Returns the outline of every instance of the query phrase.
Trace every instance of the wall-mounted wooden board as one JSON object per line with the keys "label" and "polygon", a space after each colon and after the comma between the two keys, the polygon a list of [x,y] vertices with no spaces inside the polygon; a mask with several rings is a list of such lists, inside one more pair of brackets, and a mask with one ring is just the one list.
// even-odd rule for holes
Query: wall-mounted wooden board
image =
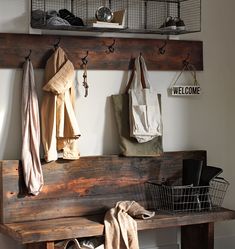
{"label": "wall-mounted wooden board", "polygon": [[32,49],[31,59],[35,68],[44,68],[46,61],[52,52],[55,44],[56,44],[60,38],[60,45],[67,53],[69,58],[73,63],[76,69],[80,69],[82,63],[81,59],[89,52],[88,58],[88,69],[111,70],[127,70],[132,68],[135,56],[136,58],[141,52],[146,61],[147,66],[149,70],[170,70],[174,71],[182,69],[182,62],[189,56],[189,62],[193,64],[198,71],[203,70],[203,45],[201,41],[167,40],[164,54],[159,53],[159,49],[165,45],[165,40],[159,39],[148,39],[126,38],[115,38],[114,50],[115,49],[114,53],[107,52],[109,46],[113,43],[114,38],[96,37],[67,36],[43,35],[19,34],[6,34],[2,33],[0,36],[0,68],[21,68],[25,57],[29,54],[29,50]]}

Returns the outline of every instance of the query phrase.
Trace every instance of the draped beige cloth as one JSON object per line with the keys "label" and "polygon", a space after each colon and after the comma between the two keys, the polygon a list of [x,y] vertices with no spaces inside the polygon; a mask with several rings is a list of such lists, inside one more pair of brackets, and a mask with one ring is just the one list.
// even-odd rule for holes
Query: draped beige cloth
{"label": "draped beige cloth", "polygon": [[39,111],[37,93],[36,94],[33,66],[30,60],[27,59],[23,67],[23,74],[22,97],[22,153],[21,157],[22,159],[22,163],[25,182],[29,193],[35,195],[39,194],[44,182],[43,181],[43,174],[40,159],[40,128]]}
{"label": "draped beige cloth", "polygon": [[67,57],[64,51],[59,46],[48,60],[45,69],[45,84],[43,88],[44,92],[41,108],[42,138],[46,162],[57,160],[59,151],[62,151],[64,159],[74,160],[79,158],[79,153],[75,142],[77,138],[79,138],[80,134],[74,110],[74,75],[75,73],[73,64]]}
{"label": "draped beige cloth", "polygon": [[132,217],[143,219],[151,218],[156,214],[146,210],[135,201],[121,201],[116,204],[115,208],[113,208],[106,212],[104,221],[105,229],[105,249],[137,249],[139,248],[137,228],[137,223]]}

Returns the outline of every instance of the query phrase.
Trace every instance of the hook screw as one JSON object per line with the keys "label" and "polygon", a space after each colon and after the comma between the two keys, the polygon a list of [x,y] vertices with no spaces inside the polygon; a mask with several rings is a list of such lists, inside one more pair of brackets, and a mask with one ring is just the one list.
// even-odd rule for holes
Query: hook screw
{"label": "hook screw", "polygon": [[115,38],[114,40],[113,38],[113,43],[112,44],[108,46],[108,50],[107,53],[114,53],[115,49],[114,46],[116,42]]}
{"label": "hook screw", "polygon": [[187,53],[187,57],[183,60],[183,64],[184,66],[188,66],[189,64],[190,53]]}
{"label": "hook screw", "polygon": [[59,36],[57,43],[54,44],[54,48],[56,49],[57,47],[58,49],[61,39]]}
{"label": "hook screw", "polygon": [[87,65],[88,61],[87,58],[89,54],[89,51],[87,51],[86,54],[86,56],[81,59],[82,61],[82,65]]}
{"label": "hook screw", "polygon": [[30,60],[31,55],[32,51],[30,48],[29,53],[25,58],[26,60]]}
{"label": "hook screw", "polygon": [[165,41],[163,45],[163,47],[162,45],[159,49],[159,53],[162,55],[164,55],[166,51],[165,48],[167,44],[167,41]]}

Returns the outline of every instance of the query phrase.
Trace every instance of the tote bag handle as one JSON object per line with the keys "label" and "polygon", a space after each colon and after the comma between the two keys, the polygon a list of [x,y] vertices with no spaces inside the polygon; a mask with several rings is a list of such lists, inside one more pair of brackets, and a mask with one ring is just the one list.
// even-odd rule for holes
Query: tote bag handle
{"label": "tote bag handle", "polygon": [[[143,57],[141,55],[136,58],[135,60],[135,64],[131,74],[127,85],[125,91],[125,93],[129,93],[128,92],[130,88],[133,83],[134,80],[135,86],[136,87],[137,87],[141,84],[143,89],[148,88],[150,88],[149,80],[148,77],[147,68]],[[136,75],[136,73],[137,74],[137,78]],[[136,77],[136,80],[135,78]]]}
{"label": "tote bag handle", "polygon": [[71,248],[76,249],[81,249],[81,247],[77,239],[73,238],[75,239],[69,239],[62,242],[62,245],[55,246],[55,249],[68,249],[68,247],[72,242],[74,246]]}
{"label": "tote bag handle", "polygon": [[150,88],[150,84],[148,74],[147,68],[145,62],[145,61],[142,55],[141,54],[138,58],[138,61],[136,61],[136,65],[137,79],[137,85],[133,88],[139,88],[141,84],[139,83],[142,82],[143,82],[145,86],[144,88]]}

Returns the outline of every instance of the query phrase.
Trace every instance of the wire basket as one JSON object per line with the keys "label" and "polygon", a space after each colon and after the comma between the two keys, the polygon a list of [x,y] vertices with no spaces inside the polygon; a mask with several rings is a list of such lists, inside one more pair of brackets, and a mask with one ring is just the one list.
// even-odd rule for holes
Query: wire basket
{"label": "wire basket", "polygon": [[147,182],[146,185],[148,195],[148,204],[150,209],[165,211],[170,213],[185,212],[192,212],[211,211],[220,208],[223,202],[224,197],[226,192],[229,185],[228,181],[222,178],[216,178],[211,181],[209,186],[199,186],[195,187],[191,186],[171,186],[162,184],[158,184],[153,182]]}
{"label": "wire basket", "polygon": [[[120,29],[110,28],[106,27],[106,31],[110,32],[144,33],[169,34],[181,34],[197,32],[201,32],[201,0],[120,0],[44,0],[31,0],[31,24],[32,28],[50,29],[88,31],[101,30],[96,28],[91,24],[95,22],[96,11],[101,5],[109,8],[114,12],[125,11],[125,14],[123,18],[123,23]],[[81,18],[84,25],[73,25],[69,26],[65,25],[58,25],[58,21],[53,24],[50,20],[52,11],[56,14],[61,9],[66,9],[77,17]],[[170,17],[183,20],[185,25],[183,29],[178,27],[173,29],[164,27],[166,24],[166,20]]]}

